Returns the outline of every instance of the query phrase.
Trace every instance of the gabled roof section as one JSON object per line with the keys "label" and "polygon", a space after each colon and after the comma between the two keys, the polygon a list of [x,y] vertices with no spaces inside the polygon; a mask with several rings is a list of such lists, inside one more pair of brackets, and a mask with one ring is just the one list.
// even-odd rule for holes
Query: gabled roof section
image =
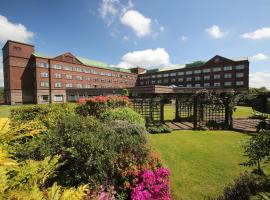
{"label": "gabled roof section", "polygon": [[56,57],[52,58],[54,60],[66,62],[77,64],[83,64],[78,58],[69,52],[62,54]]}
{"label": "gabled roof section", "polygon": [[215,56],[209,60],[205,63],[206,65],[211,64],[217,63],[222,60],[224,63],[224,61],[227,62],[233,62],[233,60],[227,58],[217,55]]}
{"label": "gabled roof section", "polygon": [[52,57],[48,55],[46,55],[42,53],[40,53],[36,52],[32,54],[36,57],[37,57],[49,59],[53,58]]}

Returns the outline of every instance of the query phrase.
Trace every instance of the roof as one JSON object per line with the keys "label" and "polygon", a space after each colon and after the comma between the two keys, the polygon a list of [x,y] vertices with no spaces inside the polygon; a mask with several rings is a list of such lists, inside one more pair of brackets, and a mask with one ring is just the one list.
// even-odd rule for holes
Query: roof
{"label": "roof", "polygon": [[[111,70],[116,71],[128,73],[130,73],[132,72],[128,69],[119,68],[115,67],[112,67],[107,64],[103,62],[86,58],[82,57],[80,57],[76,56],[77,59],[82,63],[87,66],[91,66],[99,68]],[[51,56],[41,53],[36,52],[32,54],[34,55],[34,56],[42,58],[51,59],[55,57]]]}
{"label": "roof", "polygon": [[[186,68],[199,67],[205,64],[208,61],[204,61],[198,60],[200,61],[195,61],[191,63],[185,64],[179,64],[171,66],[162,67],[156,68],[152,68],[148,69],[146,73],[150,73],[166,71],[179,69]],[[228,59],[236,62],[240,61],[244,61],[248,60],[248,57],[242,57],[238,58]]]}

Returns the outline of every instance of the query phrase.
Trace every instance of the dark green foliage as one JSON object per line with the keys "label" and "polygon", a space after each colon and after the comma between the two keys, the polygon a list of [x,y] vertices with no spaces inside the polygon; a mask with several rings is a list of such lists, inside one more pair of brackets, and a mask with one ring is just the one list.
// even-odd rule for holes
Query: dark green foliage
{"label": "dark green foliage", "polygon": [[223,196],[219,197],[218,200],[250,200],[251,196],[253,196],[261,192],[269,192],[270,190],[270,182],[269,177],[261,176],[245,173],[235,180],[233,184],[230,185],[225,187],[223,192]]}
{"label": "dark green foliage", "polygon": [[0,101],[3,101],[4,99],[4,88],[2,87],[0,87]]}
{"label": "dark green foliage", "polygon": [[121,171],[119,172],[116,167],[120,163],[117,159],[118,155],[122,153],[130,153],[136,156],[138,164],[142,164],[145,160],[148,151],[145,146],[146,142],[144,134],[144,127],[131,123],[123,121],[115,121],[107,126],[102,124],[96,119],[92,117],[68,116],[64,116],[63,118],[59,119],[54,129],[49,130],[47,134],[37,140],[33,141],[32,148],[26,148],[22,156],[34,159],[42,159],[49,155],[59,155],[61,156],[60,160],[62,165],[59,169],[55,180],[62,185],[71,186],[82,184],[82,183],[101,184],[105,182],[110,182],[115,184],[121,182]]}
{"label": "dark green foliage", "polygon": [[109,110],[105,110],[105,111],[101,113],[100,117],[103,121],[108,122],[110,122],[116,120],[124,120],[132,123],[136,123],[143,126],[145,125],[145,121],[143,117],[138,113],[133,110],[133,109],[126,107],[122,107],[124,108],[118,108]]}
{"label": "dark green foliage", "polygon": [[129,91],[126,89],[122,89],[121,94],[123,96],[127,96],[128,98],[129,94]]}
{"label": "dark green foliage", "polygon": [[262,170],[260,166],[260,161],[265,160],[269,160],[270,158],[270,131],[266,131],[258,134],[252,137],[251,138],[247,143],[245,146],[245,156],[249,157],[248,158],[248,160],[242,165],[248,166],[252,166],[257,165],[259,174],[260,173],[262,173]]}
{"label": "dark green foliage", "polygon": [[158,125],[151,125],[147,127],[147,131],[150,133],[154,134],[161,133],[171,133],[172,131],[172,129],[166,125],[165,124],[162,124]]}

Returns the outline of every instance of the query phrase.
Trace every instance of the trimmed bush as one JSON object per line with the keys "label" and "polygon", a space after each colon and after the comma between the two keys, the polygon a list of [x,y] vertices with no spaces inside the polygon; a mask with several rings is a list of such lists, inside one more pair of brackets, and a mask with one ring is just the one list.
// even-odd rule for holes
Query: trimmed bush
{"label": "trimmed bush", "polygon": [[109,96],[98,96],[86,99],[81,99],[79,100],[80,106],[77,107],[76,111],[81,115],[86,116],[90,115],[94,116],[99,117],[101,113],[108,109],[111,109],[121,107],[127,107],[131,105],[131,103],[128,97],[124,96],[121,96],[111,95]]}
{"label": "trimmed bush", "polygon": [[122,107],[124,108],[119,108],[108,110],[105,111],[100,114],[100,117],[103,121],[108,122],[116,120],[122,120],[127,121],[131,123],[136,123],[143,126],[145,125],[145,121],[143,117],[138,113],[136,112],[132,109],[127,107]]}
{"label": "trimmed bush", "polygon": [[154,126],[156,125],[152,125],[148,127],[147,126],[147,131],[150,133],[154,134],[163,133],[171,133],[172,131],[172,129],[166,125],[164,124],[160,124],[162,125],[158,125]]}

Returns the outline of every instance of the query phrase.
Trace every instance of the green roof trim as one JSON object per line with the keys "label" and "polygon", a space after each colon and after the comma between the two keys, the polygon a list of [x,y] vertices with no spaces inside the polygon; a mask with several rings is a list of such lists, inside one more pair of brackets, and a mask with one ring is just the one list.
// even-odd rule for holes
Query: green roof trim
{"label": "green roof trim", "polygon": [[53,58],[51,56],[40,53],[35,52],[35,53],[32,54],[37,57],[46,58],[48,59]]}
{"label": "green roof trim", "polygon": [[90,66],[92,66],[104,68],[108,67],[109,66],[105,63],[98,61],[86,58],[80,57],[76,57],[77,59],[85,65]]}
{"label": "green roof trim", "polygon": [[[107,64],[103,62],[90,59],[82,57],[78,57],[76,56],[77,59],[82,63],[87,66],[91,66],[99,68],[111,70],[116,71],[127,73],[131,73],[132,72],[128,69],[119,68],[115,67],[111,67]],[[32,54],[37,57],[49,59],[54,58],[51,56],[40,53],[35,52],[35,53]]]}
{"label": "green roof trim", "polygon": [[207,62],[203,61],[196,61],[185,65],[185,67],[189,68],[190,67],[198,67],[203,65]]}

